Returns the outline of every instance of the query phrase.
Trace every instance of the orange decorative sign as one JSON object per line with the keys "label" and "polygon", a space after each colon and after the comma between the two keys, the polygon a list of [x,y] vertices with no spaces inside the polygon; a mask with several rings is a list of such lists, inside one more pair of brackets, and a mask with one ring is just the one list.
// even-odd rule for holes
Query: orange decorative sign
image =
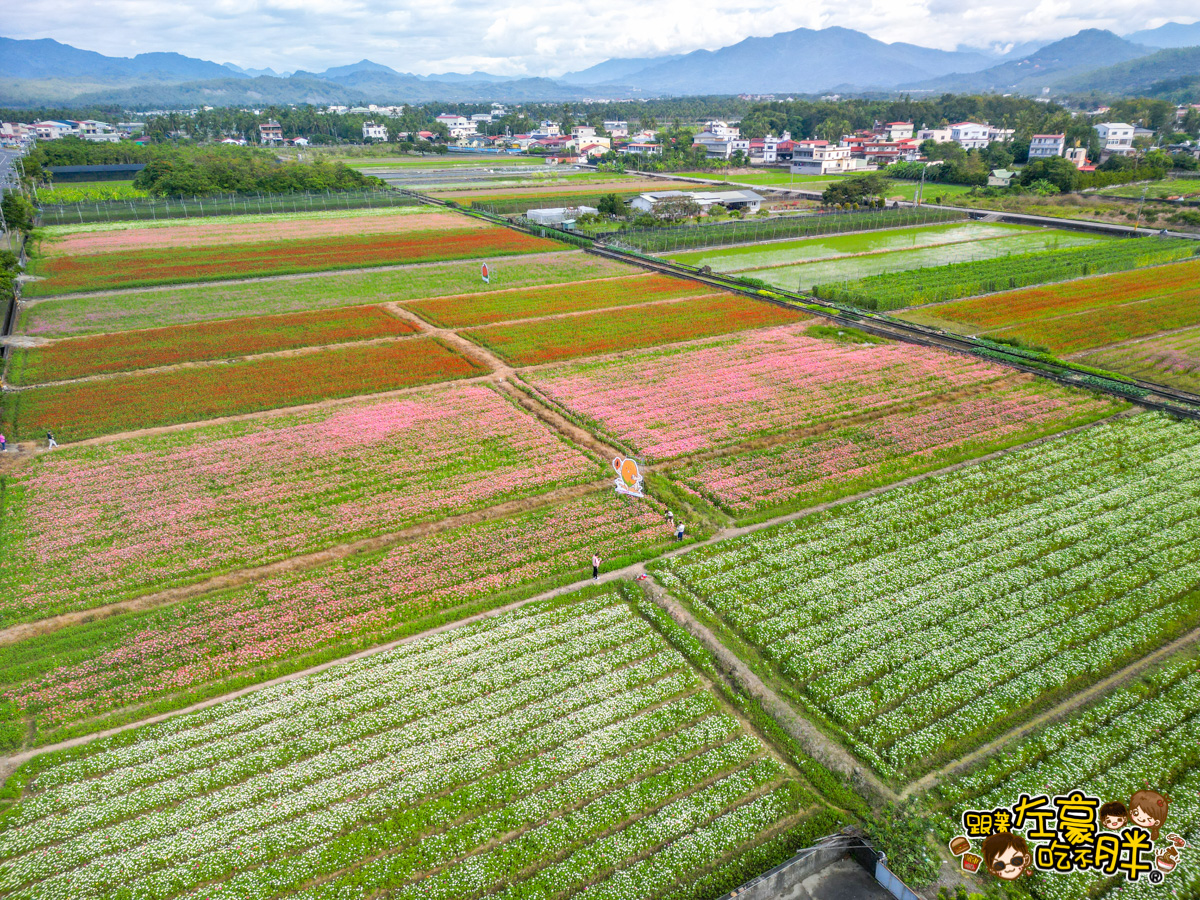
{"label": "orange decorative sign", "polygon": [[484,283],[490,283],[490,274],[488,265],[484,262],[481,266],[481,278]]}
{"label": "orange decorative sign", "polygon": [[617,474],[614,484],[617,492],[636,497],[643,497],[643,479],[636,461],[632,459],[619,457],[613,460],[613,467]]}

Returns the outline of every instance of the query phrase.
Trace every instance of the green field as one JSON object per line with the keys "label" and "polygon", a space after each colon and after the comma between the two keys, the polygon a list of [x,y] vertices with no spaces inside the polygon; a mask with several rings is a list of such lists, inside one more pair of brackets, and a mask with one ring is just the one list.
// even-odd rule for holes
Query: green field
{"label": "green field", "polygon": [[56,185],[39,188],[37,192],[37,200],[40,205],[53,205],[92,201],[124,200],[145,198],[149,195],[145,190],[133,187],[133,180],[111,180],[113,181],[63,182]]}
{"label": "green field", "polygon": [[810,290],[814,285],[851,280],[877,275],[981,259],[991,259],[1049,249],[1090,245],[1110,238],[1065,231],[1039,231],[983,240],[963,242],[912,250],[898,251],[769,268],[744,270],[739,274],[760,279],[786,289]]}
{"label": "green field", "polygon": [[115,294],[44,300],[23,305],[19,326],[20,332],[38,336],[55,337],[149,328],[235,317],[264,315],[314,309],[364,305],[464,293],[499,291],[513,288],[628,275],[628,266],[573,250],[528,257],[490,260],[491,282],[483,285],[480,278],[480,261],[431,264],[349,275],[308,276],[247,283],[144,290]]}
{"label": "green field", "polygon": [[[683,177],[700,178],[719,182],[782,187],[795,187],[801,190],[822,190],[844,178],[854,176],[820,175],[794,175],[785,169],[770,169],[746,174],[732,174],[725,172],[685,172],[675,173]],[[927,182],[923,194],[925,201],[931,203],[936,196],[954,197],[968,193],[972,188],[964,185],[946,184],[936,184]],[[891,179],[885,196],[913,200],[918,183]]]}
{"label": "green field", "polygon": [[1173,198],[1196,199],[1200,194],[1200,179],[1168,179],[1157,181],[1111,186],[1098,189],[1093,193],[1100,195],[1136,199],[1141,199],[1144,190],[1147,199],[1164,199]]}
{"label": "green field", "polygon": [[408,156],[361,158],[347,158],[343,160],[348,166],[355,168],[398,167],[441,169],[458,167],[489,168],[514,166],[545,167],[545,163],[541,160],[531,157],[494,154],[483,155],[449,154],[445,156]]}
{"label": "green field", "polygon": [[908,250],[931,246],[987,239],[1034,231],[1032,227],[1000,224],[962,223],[958,222],[863,233],[857,233],[729,247],[673,254],[670,258],[675,262],[695,266],[709,266],[717,271],[732,272],[781,264],[861,254]]}

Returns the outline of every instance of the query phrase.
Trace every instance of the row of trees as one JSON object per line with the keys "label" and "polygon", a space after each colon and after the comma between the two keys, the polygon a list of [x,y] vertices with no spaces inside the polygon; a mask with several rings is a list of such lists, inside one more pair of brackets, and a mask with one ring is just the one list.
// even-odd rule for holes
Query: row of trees
{"label": "row of trees", "polygon": [[318,160],[310,163],[280,162],[269,151],[218,145],[204,148],[176,148],[156,155],[134,179],[134,185],[145,189],[155,196],[199,196],[230,193],[239,194],[343,191],[381,188],[386,185],[380,179],[364,174],[341,163]]}

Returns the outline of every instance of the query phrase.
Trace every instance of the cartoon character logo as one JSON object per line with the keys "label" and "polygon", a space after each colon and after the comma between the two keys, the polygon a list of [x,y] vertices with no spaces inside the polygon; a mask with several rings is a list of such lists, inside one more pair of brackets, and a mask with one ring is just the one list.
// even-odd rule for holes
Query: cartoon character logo
{"label": "cartoon character logo", "polygon": [[1024,874],[1033,863],[1033,856],[1024,838],[1011,832],[997,832],[990,835],[984,840],[981,851],[987,871],[1001,880],[1012,881]]}
{"label": "cartoon character logo", "polygon": [[619,493],[641,498],[643,494],[643,477],[635,460],[627,458],[617,457],[613,462],[613,467],[617,474],[614,484],[616,491]]}
{"label": "cartoon character logo", "polygon": [[1100,820],[1103,828],[1109,831],[1118,831],[1125,826],[1128,820],[1128,811],[1125,805],[1117,800],[1103,804],[1099,811]]}
{"label": "cartoon character logo", "polygon": [[1150,833],[1152,840],[1158,841],[1160,830],[1166,818],[1169,807],[1169,799],[1153,790],[1142,790],[1134,793],[1131,797],[1128,804],[1129,818],[1134,824],[1147,829]]}

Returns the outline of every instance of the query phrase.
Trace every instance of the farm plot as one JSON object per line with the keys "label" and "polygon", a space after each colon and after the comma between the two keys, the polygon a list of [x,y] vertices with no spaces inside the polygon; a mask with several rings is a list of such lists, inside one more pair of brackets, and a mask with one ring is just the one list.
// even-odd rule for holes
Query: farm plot
{"label": "farm plot", "polygon": [[702,294],[708,287],[690,281],[656,274],[644,274],[625,277],[482,294],[473,294],[436,298],[407,303],[406,307],[435,325],[452,328],[481,325],[572,312],[578,312],[632,305]]}
{"label": "farm plot", "polygon": [[246,587],[149,611],[108,618],[0,648],[0,684],[6,697],[28,712],[37,711],[38,743],[56,740],[65,726],[94,731],[103,729],[111,711],[153,702],[153,710],[184,706],[204,695],[212,695],[393,640],[585,576],[592,553],[599,553],[606,571],[644,559],[665,548],[673,533],[659,506],[604,491],[504,519],[465,526],[416,538],[395,548],[301,573],[276,576]]}
{"label": "farm plot", "polygon": [[626,307],[546,321],[489,326],[463,331],[463,335],[489,349],[514,365],[532,365],[638,348],[797,321],[808,317],[777,306],[731,294],[712,294],[681,301],[636,308]]}
{"label": "farm plot", "polygon": [[153,289],[139,292],[43,300],[22,304],[18,331],[35,336],[54,337],[150,328],[230,318],[374,304],[480,291],[487,292],[632,274],[629,266],[575,250],[526,257],[490,258],[491,284],[481,284],[480,261],[434,264],[352,274],[316,275],[251,283]]}
{"label": "farm plot", "polygon": [[562,246],[556,242],[500,227],[472,228],[414,231],[401,234],[353,235],[233,244],[123,251],[84,256],[59,256],[37,259],[31,270],[44,280],[29,283],[25,294],[39,296],[164,284],[221,280],[493,256],[502,256],[549,251]]}
{"label": "farm plot", "polygon": [[894,229],[865,233],[853,233],[824,237],[746,245],[674,254],[672,260],[679,263],[696,266],[709,266],[718,271],[731,272],[850,255],[908,250],[939,245],[1001,237],[1031,232],[1029,227],[1000,224],[985,224],[971,222]]}
{"label": "farm plot", "polygon": [[905,307],[959,299],[1008,289],[1146,267],[1184,260],[1200,252],[1193,242],[1182,240],[1153,239],[1109,241],[1097,245],[1022,254],[998,259],[954,263],[901,273],[893,272],[844,283],[820,284],[814,291],[819,298],[866,308],[888,311]]}
{"label": "farm plot", "polygon": [[728,867],[780,830],[797,828],[815,797],[708,691],[684,659],[612,592],[587,599],[532,606],[188,715],[36,761],[18,773],[25,795],[9,812],[0,843],[2,884],[30,898],[101,896],[132,892],[143,898],[330,898],[381,894],[397,898],[552,897],[627,898],[660,897]]}
{"label": "farm plot", "polygon": [[37,347],[13,349],[6,378],[11,384],[26,385],[203,360],[223,359],[267,352],[399,336],[416,332],[416,327],[378,307],[359,307],[342,309],[239,319],[71,339]]}
{"label": "farm plot", "polygon": [[43,456],[13,476],[6,487],[1,622],[38,618],[64,610],[93,606],[219,572],[291,556],[361,537],[393,532],[409,525],[597,479],[602,467],[495,392],[483,385],[460,385],[384,401],[367,402],[63,450]]}
{"label": "farm plot", "polygon": [[762,519],[887,484],[1096,420],[1121,410],[1124,406],[1091,394],[1066,390],[1036,380],[1012,380],[986,385],[981,393],[965,391],[929,405],[907,406],[864,421],[766,447],[715,457],[702,455],[670,470],[671,477],[743,521]]}
{"label": "farm plot", "polygon": [[739,274],[756,278],[785,289],[806,291],[817,285],[976,260],[996,259],[1043,250],[1087,246],[1112,239],[1080,233],[1052,231],[1030,233],[980,240],[971,240],[920,249],[866,255],[786,266],[742,270]]}
{"label": "farm plot", "polygon": [[1192,328],[1181,332],[1165,335],[1121,346],[1106,348],[1078,356],[1079,362],[1200,395],[1200,329]]}
{"label": "farm plot", "polygon": [[[1108,693],[1066,720],[1048,726],[989,757],[987,763],[944,784],[932,793],[945,809],[938,829],[947,839],[961,831],[961,812],[966,809],[990,809],[1014,804],[1021,794],[1065,795],[1076,790],[1123,803],[1148,785],[1171,800],[1157,847],[1169,846],[1168,833],[1182,835],[1193,848],[1200,839],[1200,702],[1200,662],[1189,654],[1170,658],[1137,681]],[[1123,883],[1118,896],[1153,896],[1192,897],[1200,894],[1200,868],[1195,852],[1183,851],[1178,866],[1161,885],[1147,885],[1144,875],[1137,884]],[[1080,874],[1051,876],[1037,874],[1030,880],[1033,895],[1040,900],[1066,900],[1105,893],[1105,879]]]}
{"label": "farm plot", "polygon": [[899,409],[958,391],[982,392],[990,384],[1011,380],[1011,372],[993,365],[914,346],[891,343],[841,343],[814,336],[802,324],[605,360],[562,365],[524,375],[530,386],[595,429],[648,460],[664,460],[699,451],[709,451],[799,430],[842,426],[849,419]]}
{"label": "farm plot", "polygon": [[344,212],[315,212],[301,216],[271,218],[251,216],[219,218],[189,222],[125,223],[105,227],[87,226],[57,226],[44,230],[39,252],[45,257],[76,256],[160,249],[217,246],[350,235],[417,232],[489,227],[481,221],[427,207],[398,207],[389,209],[367,209]]}
{"label": "farm plot", "polygon": [[41,187],[38,191],[38,203],[42,206],[50,206],[91,201],[130,200],[145,198],[149,195],[146,190],[134,187],[132,180],[110,180],[112,181],[67,182]]}
{"label": "farm plot", "polygon": [[435,338],[416,337],[383,343],[321,349],[292,356],[264,357],[160,372],[123,374],[112,378],[39,386],[7,392],[0,399],[0,421],[17,440],[35,439],[52,430],[60,441],[78,441],[100,436],[394,390],[483,374],[482,366]]}
{"label": "farm plot", "polygon": [[1033,289],[1015,291],[948,303],[900,314],[902,319],[962,331],[1015,338],[1063,353],[1077,352],[1162,331],[1200,324],[1200,261],[1190,261],[1155,268],[1084,279]]}
{"label": "farm plot", "polygon": [[652,565],[668,588],[722,622],[759,652],[802,705],[825,717],[861,758],[894,780],[914,776],[995,735],[1056,698],[1063,697],[1195,626],[1200,616],[1200,428],[1159,416],[1145,415],[1110,423],[823,514]]}

